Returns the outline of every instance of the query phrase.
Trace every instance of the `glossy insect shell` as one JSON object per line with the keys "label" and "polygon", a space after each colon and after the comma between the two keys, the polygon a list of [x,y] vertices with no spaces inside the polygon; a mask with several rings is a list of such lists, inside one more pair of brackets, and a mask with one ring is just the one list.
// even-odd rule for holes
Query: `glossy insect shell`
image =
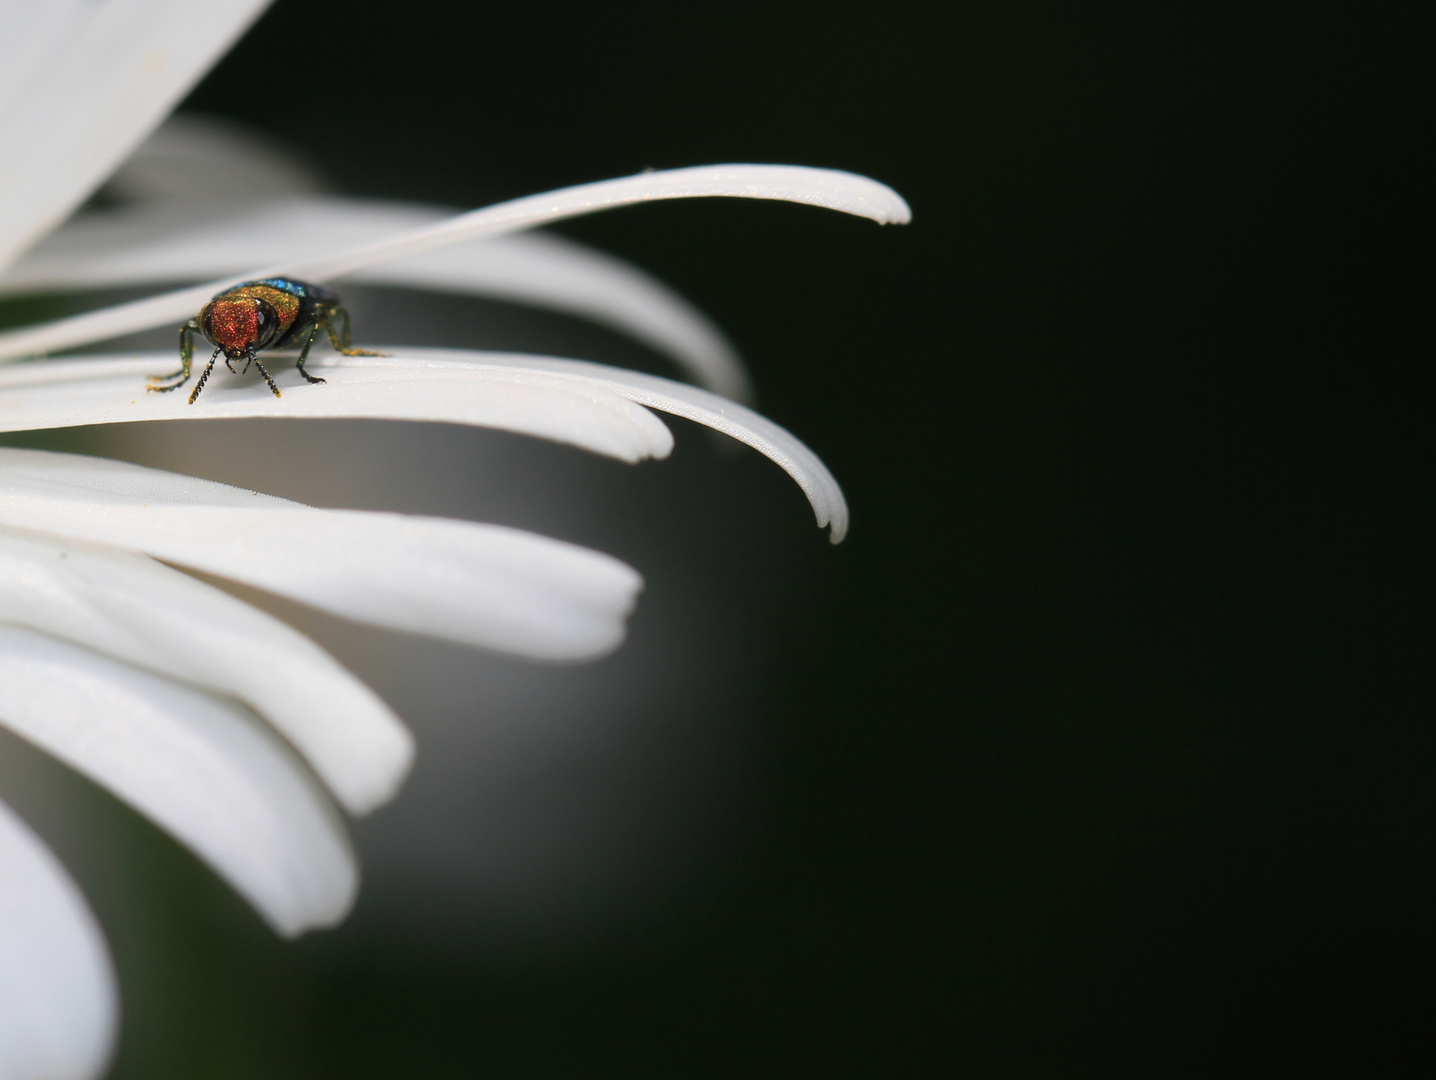
{"label": "glossy insect shell", "polygon": [[258,351],[298,344],[298,339],[312,327],[321,308],[338,304],[338,296],[326,288],[292,279],[275,278],[242,283],[216,295],[199,315],[200,329],[213,345],[224,349],[228,356],[243,355],[246,350]]}
{"label": "glossy insect shell", "polygon": [[[349,317],[336,294],[320,286],[282,277],[245,282],[218,294],[180,330],[181,369],[168,375],[152,377],[149,391],[160,393],[172,391],[187,383],[192,372],[194,336],[201,333],[215,348],[188,400],[193,404],[205,387],[221,350],[231,373],[245,374],[253,364],[276,397],[283,396],[280,388],[256,354],[267,348],[297,347],[296,371],[310,385],[326,382],[306,370],[304,365],[317,336],[323,331],[336,352],[348,356],[380,355],[350,345]],[[243,369],[237,372],[233,363],[243,360]]]}
{"label": "glossy insect shell", "polygon": [[222,348],[231,357],[241,356],[248,350],[258,351],[268,346],[281,330],[281,320],[273,307],[263,299],[254,297],[226,296],[212,301],[201,311],[198,321],[204,335],[212,345]]}

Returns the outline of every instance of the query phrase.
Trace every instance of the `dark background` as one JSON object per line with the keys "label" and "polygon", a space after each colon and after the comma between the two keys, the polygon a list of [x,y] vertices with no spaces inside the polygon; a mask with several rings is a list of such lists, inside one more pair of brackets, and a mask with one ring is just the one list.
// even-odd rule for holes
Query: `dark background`
{"label": "dark background", "polygon": [[763,693],[762,795],[720,877],[611,942],[489,960],[356,944],[286,1004],[287,1028],[243,1017],[245,995],[283,995],[199,929],[200,953],[174,965],[179,986],[227,985],[234,1012],[191,1031],[138,1026],[146,1006],[132,1001],[121,1070],[163,1042],[188,1075],[273,1075],[276,1061],[304,1076],[1271,1075],[1314,1061],[1365,1075],[1416,1075],[1430,1069],[1431,819],[1419,808],[1430,765],[1429,620],[1417,605],[1429,551],[1415,537],[1431,487],[1421,424],[1430,408],[1407,318],[1431,301],[1377,246],[1405,226],[1376,223],[1413,181],[1405,114],[1416,68],[1361,48],[1348,19],[1290,21],[1180,10],[1134,18],[1039,4],[565,6],[280,0],[185,106],[244,120],[306,151],[343,191],[469,206],[653,167],[728,161],[788,162],[851,169],[890,183],[915,209],[911,226],[885,229],[811,209],[733,201],[666,203],[566,223],[559,231],[635,261],[685,293],[730,333],[753,368],[761,409],[821,453],[849,493],[855,531],[839,549],[805,533],[801,619],[781,613]]}

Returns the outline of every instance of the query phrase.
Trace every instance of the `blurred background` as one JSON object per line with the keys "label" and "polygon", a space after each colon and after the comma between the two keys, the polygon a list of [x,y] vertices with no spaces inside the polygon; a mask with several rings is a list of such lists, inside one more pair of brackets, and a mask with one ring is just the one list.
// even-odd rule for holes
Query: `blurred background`
{"label": "blurred background", "polygon": [[[1126,15],[1043,4],[563,8],[279,0],[184,106],[249,126],[344,193],[465,207],[654,167],[769,160],[850,169],[892,184],[914,207],[913,224],[890,229],[808,208],[727,199],[656,204],[565,223],[555,231],[633,261],[686,295],[730,334],[752,368],[759,408],[821,454],[848,491],[854,532],[832,549],[779,469],[677,420],[672,459],[631,467],[500,434],[399,424],[169,423],[7,440],[114,455],[325,505],[411,510],[514,524],[609,551],[641,569],[648,584],[624,650],[589,667],[550,668],[354,628],[263,599],[358,672],[416,728],[420,762],[400,799],[354,829],[367,874],[357,911],[342,928],[286,945],[175,843],[12,738],[0,745],[6,796],[41,829],[90,896],[115,950],[127,1014],[115,1077],[202,1077],[1267,1074],[1311,1058],[1369,1075],[1424,1075],[1429,1051],[1431,817],[1419,809],[1430,763],[1430,713],[1416,693],[1430,662],[1415,526],[1430,490],[1423,393],[1409,383],[1415,286],[1333,207],[1374,175],[1389,197],[1411,184],[1399,139],[1410,68],[1387,62],[1359,96],[1345,93],[1351,28],[1181,9]],[[518,349],[674,372],[616,332],[512,305],[366,286],[347,290],[360,340]]]}

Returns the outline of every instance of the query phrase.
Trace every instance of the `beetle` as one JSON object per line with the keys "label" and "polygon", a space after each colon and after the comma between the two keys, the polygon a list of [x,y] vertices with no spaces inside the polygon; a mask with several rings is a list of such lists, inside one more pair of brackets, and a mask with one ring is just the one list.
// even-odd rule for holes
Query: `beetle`
{"label": "beetle", "polygon": [[[310,348],[321,330],[326,332],[334,349],[345,355],[384,355],[351,347],[349,317],[337,294],[321,286],[289,278],[274,278],[244,282],[219,293],[180,330],[181,370],[168,375],[151,377],[150,392],[169,392],[187,383],[191,374],[194,335],[202,334],[215,349],[188,400],[191,405],[198,399],[221,352],[231,373],[245,374],[253,363],[277,398],[282,393],[256,354],[266,349],[300,347],[296,370],[311,384],[323,383],[327,380],[309,374],[304,367]],[[244,370],[235,373],[234,363],[244,359]]]}

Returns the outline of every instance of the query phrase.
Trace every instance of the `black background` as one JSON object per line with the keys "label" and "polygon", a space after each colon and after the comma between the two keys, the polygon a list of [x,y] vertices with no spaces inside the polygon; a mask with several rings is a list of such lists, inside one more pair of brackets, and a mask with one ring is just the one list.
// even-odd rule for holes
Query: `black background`
{"label": "black background", "polygon": [[303,148],[346,191],[468,206],[652,168],[735,160],[844,167],[891,183],[915,209],[911,226],[885,229],[815,210],[728,200],[656,205],[567,223],[560,231],[631,259],[687,294],[733,336],[753,368],[763,411],[813,445],[843,482],[856,516],[849,543],[806,556],[823,594],[769,686],[774,800],[745,836],[739,868],[709,900],[621,950],[558,953],[524,966],[360,961],[308,1000],[287,1051],[309,1076],[1198,1075],[1282,1072],[1310,1059],[1369,1075],[1413,1075],[1429,1066],[1430,824],[1418,798],[1429,774],[1430,710],[1417,704],[1431,652],[1418,592],[1429,553],[1415,538],[1431,488],[1421,426],[1429,407],[1406,318],[1431,302],[1370,240],[1400,240],[1378,217],[1411,183],[1403,104],[1416,76],[1394,51],[1365,67],[1352,25],[1182,11],[1130,17],[1050,5],[478,5],[280,0],[186,104],[246,121]]}

